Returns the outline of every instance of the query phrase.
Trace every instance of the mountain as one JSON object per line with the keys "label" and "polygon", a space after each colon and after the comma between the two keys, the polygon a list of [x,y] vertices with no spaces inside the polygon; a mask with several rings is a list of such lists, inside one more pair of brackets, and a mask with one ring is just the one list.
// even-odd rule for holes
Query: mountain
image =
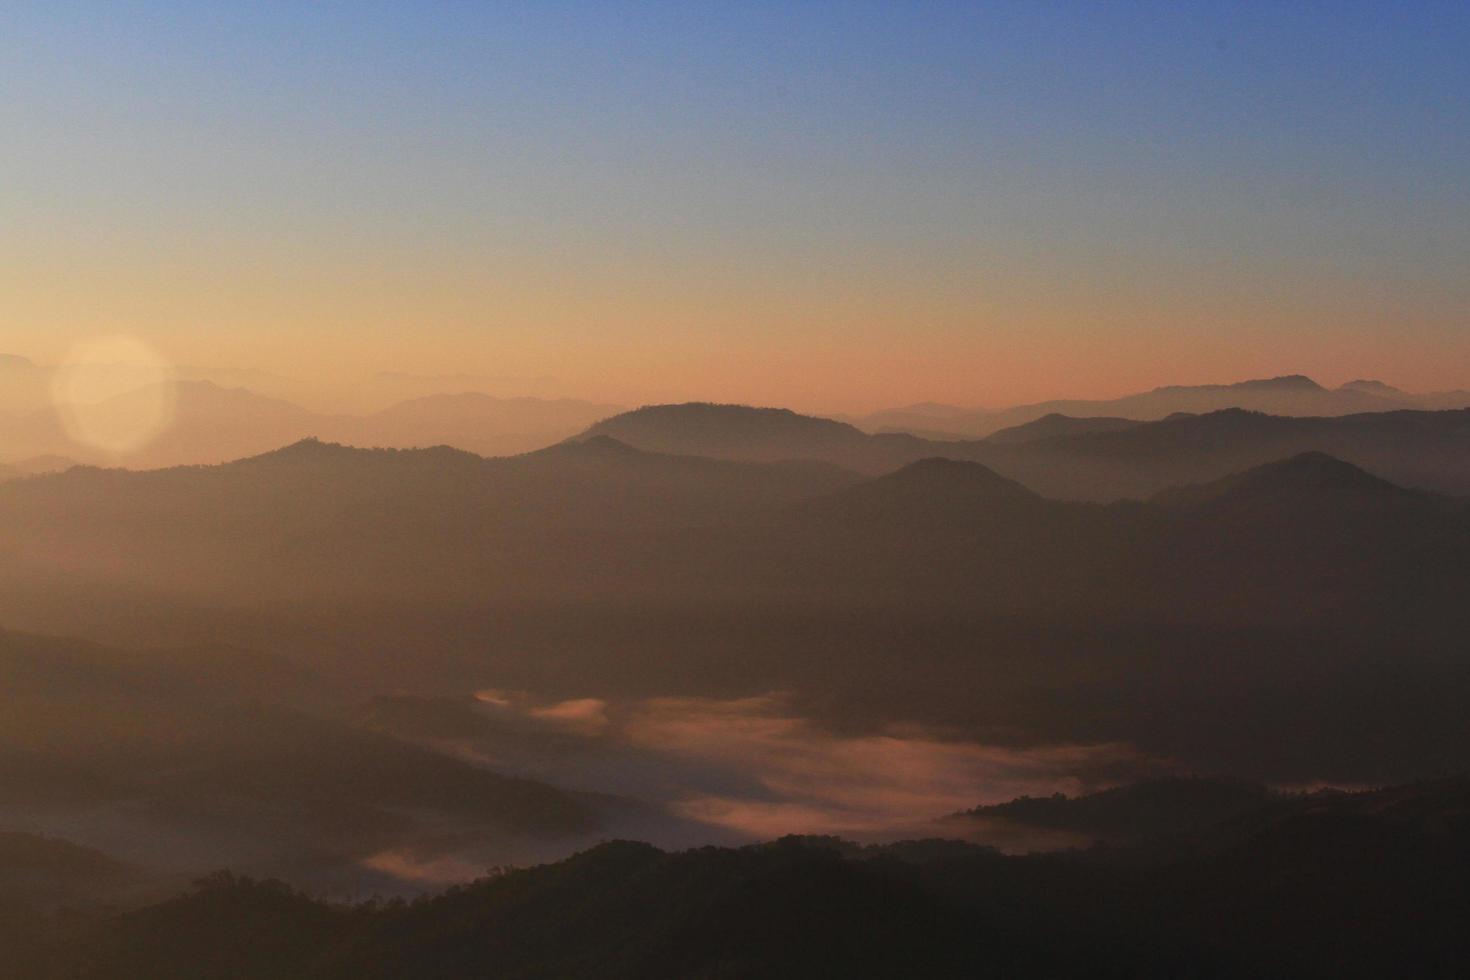
{"label": "mountain", "polygon": [[804,508],[802,513],[870,533],[880,528],[911,530],[923,528],[958,534],[978,521],[1013,521],[1046,507],[1037,494],[978,463],[935,457],[914,462],[895,472],[815,500]]}
{"label": "mountain", "polygon": [[49,370],[24,357],[8,354],[0,354],[0,415],[20,415],[36,411],[50,404],[51,375]]}
{"label": "mountain", "polygon": [[1006,803],[977,807],[959,816],[961,820],[977,821],[987,825],[997,822],[1036,831],[1063,831],[1077,835],[1083,841],[1131,842],[1196,833],[1253,811],[1259,811],[1283,799],[1259,784],[1227,778],[1173,777],[1142,782],[1073,798],[1060,793],[1047,797],[1022,797]]}
{"label": "mountain", "polygon": [[997,410],[966,410],[948,406],[916,406],[869,415],[858,422],[865,431],[949,432],[951,438],[978,438],[1054,414],[1076,417],[1108,416],[1143,421],[1159,420],[1177,413],[1204,414],[1229,409],[1241,409],[1285,416],[1332,416],[1406,409],[1435,410],[1470,408],[1470,392],[1448,392],[1419,395],[1408,393],[1376,381],[1356,381],[1330,390],[1301,374],[1218,385],[1168,386],[1111,400],[1056,400]]}
{"label": "mountain", "polygon": [[499,398],[475,392],[433,395],[404,402],[365,418],[341,421],[335,429],[327,428],[322,433],[356,445],[404,448],[449,445],[485,456],[512,455],[536,450],[564,440],[620,410],[617,406],[597,404],[569,399]]}
{"label": "mountain", "polygon": [[869,443],[870,439],[854,427],[828,419],[801,415],[786,409],[698,403],[648,406],[612,417],[589,428],[582,437],[608,436],[649,451],[719,458],[764,461],[805,458],[829,459]]}
{"label": "mountain", "polygon": [[578,438],[606,433],[641,449],[736,460],[807,459],[825,461],[860,473],[879,475],[931,456],[978,462],[1046,497],[1097,501],[1144,498],[1172,486],[1207,481],[1302,452],[1327,452],[1397,483],[1452,494],[1470,495],[1470,410],[1435,412],[1399,411],[1324,418],[1280,417],[1231,408],[1202,415],[1179,414],[1156,422],[1125,424],[1079,424],[1054,419],[1020,439],[936,441],[900,434],[870,435],[844,423],[772,409],[694,404],[649,407],[607,419]]}
{"label": "mountain", "polygon": [[1018,446],[993,447],[990,457],[980,456],[990,466],[1047,496],[1089,499],[1142,498],[1174,485],[1205,482],[1307,451],[1329,454],[1398,484],[1457,495],[1470,495],[1470,411],[1399,411],[1320,418],[1280,417],[1234,409],[1194,416],[1182,415],[1122,430],[1061,437]]}
{"label": "mountain", "polygon": [[1245,504],[1250,506],[1307,501],[1315,508],[1326,502],[1359,501],[1370,503],[1388,501],[1417,501],[1424,496],[1370,474],[1358,467],[1320,452],[1307,452],[1208,483],[1161,492],[1153,498],[1156,502],[1171,506],[1196,507],[1205,505],[1226,506]]}
{"label": "mountain", "polygon": [[447,445],[487,455],[511,455],[539,449],[564,440],[616,411],[617,407],[566,399],[498,398],[476,393],[434,395],[405,402],[367,416],[326,415],[241,387],[225,387],[207,379],[171,381],[161,396],[157,385],[126,392],[91,410],[100,416],[127,416],[133,406],[161,401],[173,407],[164,431],[147,444],[119,459],[73,443],[55,408],[47,404],[19,416],[0,419],[0,447],[8,457],[70,457],[93,463],[122,464],[135,469],[214,464],[264,452],[312,436],[367,447],[413,448]]}
{"label": "mountain", "polygon": [[[119,394],[87,410],[98,417],[152,417],[158,404],[172,406],[166,427],[158,436],[124,458],[127,465],[137,468],[216,463],[267,450],[311,434],[319,418],[291,403],[265,397],[242,388],[224,388],[207,381],[182,381],[148,386]],[[73,442],[55,407],[47,407],[16,418],[0,420],[0,443],[11,457],[65,456],[88,462],[117,462],[92,448]]]}
{"label": "mountain", "polygon": [[1105,417],[1089,418],[1077,418],[1053,413],[1030,422],[997,431],[986,437],[985,442],[997,445],[1017,445],[1052,438],[1098,432],[1120,431],[1140,424],[1135,420]]}
{"label": "mountain", "polygon": [[[263,396],[244,388],[227,388],[208,381],[182,381],[174,384],[175,417],[171,425],[153,442],[128,460],[129,465],[140,469],[172,465],[217,463],[265,451],[310,434],[317,422],[313,414],[289,402]],[[144,394],[139,392],[119,396],[114,401],[121,403]]]}
{"label": "mountain", "polygon": [[44,820],[78,842],[98,846],[155,875],[202,870],[223,859],[264,871],[290,870],[324,881],[371,880],[366,865],[376,854],[405,848],[462,850],[476,841],[485,851],[515,854],[537,839],[567,839],[594,829],[597,817],[584,802],[541,783],[512,778],[281,702],[280,673],[274,698],[254,696],[215,667],[65,640],[0,631],[0,677],[6,689],[7,709],[0,721],[0,794],[11,821]]}
{"label": "mountain", "polygon": [[[209,642],[287,650],[309,670],[382,693],[402,684],[407,661],[417,694],[467,693],[490,686],[542,691],[562,700],[682,696],[729,699],[786,690],[842,729],[878,730],[918,719],[980,741],[1129,745],[1142,754],[1263,779],[1381,780],[1434,773],[1464,752],[1462,699],[1470,694],[1470,672],[1456,653],[1469,626],[1462,597],[1470,582],[1470,511],[1463,502],[1384,485],[1370,474],[1318,456],[1281,460],[1208,491],[1176,491],[1157,501],[1103,505],[1045,499],[997,467],[966,460],[925,459],[869,480],[822,462],[753,463],[653,453],[599,435],[517,457],[487,459],[453,449],[365,450],[309,441],[226,465],[140,472],[81,469],[0,485],[0,615],[17,625],[153,644]],[[1226,413],[1059,440],[1118,440],[1205,423],[1253,431],[1265,417]],[[1056,439],[1007,449],[1028,454]]]}
{"label": "mountain", "polygon": [[[790,838],[737,849],[707,848],[671,853],[630,841],[611,841],[551,865],[510,871],[411,905],[331,905],[282,885],[218,873],[186,895],[130,913],[92,916],[64,939],[39,931],[13,952],[34,977],[113,978],[142,976],[407,978],[473,975],[587,977],[961,977],[1003,972],[1012,977],[1459,977],[1470,948],[1462,923],[1470,908],[1462,873],[1470,848],[1466,827],[1467,781],[1455,779],[1358,794],[1322,793],[1282,801],[1225,822],[1228,832],[1191,829],[1178,852],[1121,847],[1067,854],[1005,857],[986,848],[933,840],[864,847],[833,838]],[[1123,791],[1137,801],[1210,790],[1178,784]],[[1244,795],[1218,786],[1227,799]]]}
{"label": "mountain", "polygon": [[270,595],[358,593],[461,597],[492,585],[499,591],[530,594],[549,585],[618,588],[618,583],[576,557],[610,549],[625,555],[688,528],[749,522],[780,507],[850,485],[857,477],[821,463],[752,464],[647,453],[602,437],[514,457],[488,459],[447,447],[419,450],[364,450],[311,440],[228,464],[137,472],[84,468],[4,485],[0,510],[17,533],[7,557],[39,575],[98,573],[194,595]]}

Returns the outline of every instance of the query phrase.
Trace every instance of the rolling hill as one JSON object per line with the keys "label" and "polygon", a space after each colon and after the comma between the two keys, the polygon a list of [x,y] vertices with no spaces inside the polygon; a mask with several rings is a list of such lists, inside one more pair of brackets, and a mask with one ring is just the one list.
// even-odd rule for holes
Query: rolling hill
{"label": "rolling hill", "polygon": [[1054,434],[1022,439],[935,441],[902,434],[869,435],[847,424],[774,410],[730,406],[674,405],[644,408],[607,419],[585,435],[607,434],[645,450],[744,460],[805,458],[824,461],[874,476],[931,456],[979,462],[1047,497],[1099,501],[1147,497],[1175,485],[1219,479],[1231,473],[1304,452],[1322,451],[1367,469],[1394,482],[1450,494],[1470,495],[1470,410],[1431,412],[1401,411],[1318,418],[1293,418],[1232,409],[1121,426],[1052,421],[1045,424]]}
{"label": "rolling hill", "polygon": [[857,421],[864,430],[873,432],[892,431],[948,433],[950,438],[979,438],[1052,415],[1075,417],[1108,416],[1140,421],[1156,421],[1177,413],[1204,414],[1229,409],[1241,409],[1283,416],[1329,416],[1402,410],[1444,410],[1470,407],[1470,392],[1458,391],[1412,394],[1377,381],[1357,380],[1329,390],[1306,376],[1293,375],[1227,384],[1191,386],[1165,386],[1147,392],[1106,400],[1056,400],[995,410],[969,409],[930,404],[875,413]]}

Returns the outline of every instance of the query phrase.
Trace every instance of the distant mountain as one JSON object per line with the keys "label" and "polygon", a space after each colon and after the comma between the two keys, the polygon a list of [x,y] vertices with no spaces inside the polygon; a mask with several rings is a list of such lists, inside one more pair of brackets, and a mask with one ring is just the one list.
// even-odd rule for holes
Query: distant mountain
{"label": "distant mountain", "polygon": [[[474,393],[429,396],[400,404],[368,416],[324,415],[243,387],[225,387],[207,379],[170,382],[167,400],[175,410],[166,428],[152,441],[120,459],[102,455],[94,449],[73,443],[54,407],[48,404],[23,415],[0,419],[0,451],[6,458],[64,458],[143,469],[182,465],[207,465],[258,454],[305,438],[318,437],[365,447],[415,448],[448,445],[485,455],[511,455],[539,449],[563,440],[617,411],[617,407],[566,399],[500,398]],[[158,397],[150,386],[116,396],[94,411],[103,414],[127,414],[130,404]]]}
{"label": "distant mountain", "polygon": [[532,594],[546,586],[616,588],[620,583],[575,555],[649,547],[648,534],[749,522],[782,507],[850,485],[858,477],[823,463],[754,464],[647,453],[603,437],[513,457],[489,459],[446,447],[420,450],[364,450],[310,440],[225,465],[134,472],[85,468],[0,486],[0,512],[20,530],[10,558],[52,568],[58,553],[76,554],[72,568],[107,567],[114,574],[191,594],[225,594],[242,587],[252,594],[372,592],[461,597],[487,587]]}
{"label": "distant mountain", "polygon": [[[313,414],[289,402],[263,396],[244,388],[227,388],[208,381],[182,381],[175,385],[176,417],[170,427],[152,443],[127,461],[132,467],[149,468],[187,463],[196,465],[222,462],[265,451],[310,434],[318,422]],[[119,395],[119,402],[138,395]]]}
{"label": "distant mountain", "polygon": [[51,374],[49,370],[24,357],[0,353],[0,415],[20,415],[39,410],[50,403]]}
{"label": "distant mountain", "polygon": [[[262,396],[241,388],[225,388],[208,381],[167,382],[168,392],[162,400],[152,385],[112,397],[89,411],[102,416],[114,414],[126,417],[136,403],[149,405],[160,400],[173,406],[173,415],[166,429],[153,440],[125,458],[124,463],[137,469],[172,465],[217,463],[267,450],[311,434],[319,420],[309,412],[290,403]],[[0,444],[10,457],[65,456],[88,462],[117,462],[89,447],[72,442],[54,406],[10,419],[0,419]]]}
{"label": "distant mountain", "polygon": [[513,455],[539,449],[568,438],[620,410],[617,406],[597,404],[569,399],[499,398],[475,392],[433,395],[408,401],[361,419],[343,420],[319,433],[356,445],[404,448],[449,445],[485,456]]}
{"label": "distant mountain", "polygon": [[1329,501],[1352,500],[1373,502],[1388,501],[1418,501],[1423,495],[1402,488],[1370,474],[1358,467],[1320,452],[1308,452],[1277,462],[1268,464],[1209,483],[1160,492],[1153,500],[1171,506],[1196,507],[1206,505],[1222,506],[1279,502],[1310,501],[1314,507]]}
{"label": "distant mountain", "polygon": [[1078,418],[1052,413],[1034,421],[994,432],[984,440],[989,443],[999,445],[1017,445],[1052,438],[1098,432],[1110,432],[1131,428],[1139,424],[1136,420],[1104,417],[1092,418]]}
{"label": "distant mountain", "polygon": [[910,530],[922,525],[960,535],[977,521],[989,522],[1015,520],[1023,513],[1033,513],[1046,504],[1036,494],[1014,481],[1002,477],[982,464],[932,457],[915,462],[895,472],[813,501],[802,510],[868,534],[894,522]]}
{"label": "distant mountain", "polygon": [[[0,614],[59,630],[88,619],[115,633],[123,622],[173,630],[169,611],[181,609],[214,639],[290,635],[320,663],[354,676],[397,677],[407,648],[426,691],[465,690],[494,676],[520,686],[556,685],[568,699],[617,690],[727,697],[774,689],[799,691],[825,705],[846,725],[922,718],[977,734],[1128,744],[1218,770],[1222,752],[1251,776],[1363,779],[1430,773],[1463,750],[1462,703],[1470,688],[1461,657],[1470,574],[1470,511],[1463,502],[1385,486],[1368,473],[1316,456],[1272,464],[1207,491],[1177,492],[1157,501],[1105,505],[1045,499],[988,463],[927,458],[870,480],[820,461],[755,463],[653,453],[599,435],[517,457],[487,459],[452,449],[364,450],[310,441],[230,464],[135,473],[84,468],[0,485]],[[989,450],[1025,454],[1070,441],[1072,474],[1135,459],[1159,476],[1215,467],[1241,429],[1251,454],[1264,451],[1258,427],[1360,424],[1224,413]],[[1387,430],[1406,446],[1444,420],[1412,412]],[[1176,467],[1174,438],[1206,452]],[[1310,691],[1283,701],[1270,691]]]}
{"label": "distant mountain", "polygon": [[1324,451],[1397,483],[1446,493],[1470,495],[1470,410],[1435,412],[1386,412],[1326,418],[1280,417],[1232,408],[1203,415],[1177,414],[1154,423],[1098,423],[1056,419],[1039,423],[1039,430],[997,440],[937,441],[901,434],[867,434],[847,424],[774,409],[693,404],[649,407],[613,417],[589,429],[581,438],[604,433],[645,450],[737,460],[812,459],[876,476],[931,456],[978,462],[1046,497],[1100,501],[1146,497],[1172,486],[1207,481],[1302,452]]}
{"label": "distant mountain", "polygon": [[76,460],[61,455],[42,455],[19,460],[10,465],[24,475],[35,475],[61,472],[78,464]]}
{"label": "distant mountain", "polygon": [[850,425],[823,418],[801,415],[786,409],[698,403],[675,405],[655,405],[616,415],[589,428],[583,437],[608,436],[649,451],[719,458],[761,461],[807,458],[829,459],[869,443],[869,437]]}
{"label": "distant mountain", "polygon": [[1233,408],[1286,416],[1330,416],[1409,409],[1436,410],[1470,408],[1470,391],[1411,394],[1376,381],[1354,381],[1335,389],[1327,389],[1301,374],[1220,385],[1168,386],[1111,400],[1056,400],[996,410],[968,410],[947,406],[925,405],[877,413],[857,422],[866,431],[950,432],[952,438],[978,438],[1055,414],[1074,417],[1115,417],[1144,421],[1160,420],[1177,413],[1203,414]]}
{"label": "distant mountain", "polygon": [[1325,452],[1397,484],[1457,495],[1470,495],[1470,411],[1417,412],[1401,411],[1318,418],[1281,417],[1232,409],[1194,416],[1182,415],[1121,430],[1060,437],[1018,446],[993,447],[991,455],[976,454],[989,465],[1045,495],[1080,499],[1142,498],[1174,485],[1205,482],[1303,452]]}

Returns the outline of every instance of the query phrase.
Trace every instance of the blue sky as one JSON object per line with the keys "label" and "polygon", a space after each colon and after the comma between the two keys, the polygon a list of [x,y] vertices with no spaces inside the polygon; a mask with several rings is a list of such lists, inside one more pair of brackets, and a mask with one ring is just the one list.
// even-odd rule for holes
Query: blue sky
{"label": "blue sky", "polygon": [[[1447,360],[1470,356],[1470,4],[946,4],[208,3],[8,4],[0,19],[1,222],[0,285],[18,345],[45,356],[64,339],[111,328],[150,333],[192,357],[207,343],[226,356],[267,360],[351,336],[365,359],[402,356],[400,337],[412,323],[424,368],[472,357],[595,381],[598,363],[631,370],[639,347],[665,372],[686,364],[702,380],[710,347],[795,379],[836,346],[870,370],[911,342],[943,395],[1050,384],[1062,395],[1269,367],[1353,375],[1382,363],[1422,387],[1453,382]],[[877,386],[874,401],[923,385],[919,369],[901,386]],[[830,397],[859,403],[868,396],[833,382]],[[1036,363],[1049,357],[1061,365],[1051,382]]]}

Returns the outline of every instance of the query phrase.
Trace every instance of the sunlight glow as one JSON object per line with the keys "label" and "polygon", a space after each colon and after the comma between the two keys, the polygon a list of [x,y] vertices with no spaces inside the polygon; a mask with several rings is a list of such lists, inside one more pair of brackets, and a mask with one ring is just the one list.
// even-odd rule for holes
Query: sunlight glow
{"label": "sunlight glow", "polygon": [[52,388],[53,401],[69,436],[78,443],[116,456],[136,451],[157,439],[171,426],[175,414],[177,394],[174,371],[168,360],[138,338],[122,335],[91,340],[74,346],[56,375]]}

